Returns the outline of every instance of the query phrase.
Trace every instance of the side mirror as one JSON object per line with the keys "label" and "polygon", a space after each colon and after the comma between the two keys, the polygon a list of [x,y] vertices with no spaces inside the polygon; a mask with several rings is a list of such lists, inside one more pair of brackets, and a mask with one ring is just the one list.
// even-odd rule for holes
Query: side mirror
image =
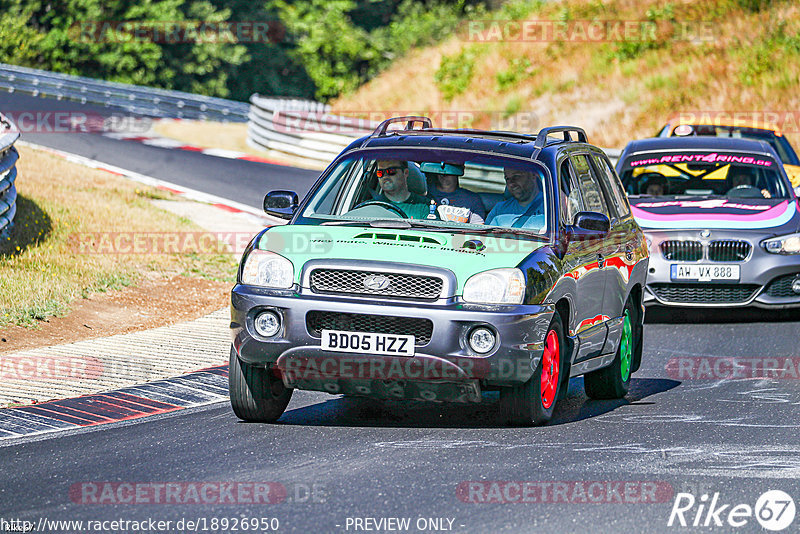
{"label": "side mirror", "polygon": [[299,201],[297,193],[293,191],[279,190],[274,190],[267,193],[264,199],[263,207],[265,212],[269,215],[288,220],[291,219],[298,207]]}
{"label": "side mirror", "polygon": [[601,237],[610,231],[610,222],[607,216],[598,212],[582,211],[575,214],[573,226],[570,229],[571,233],[578,234],[588,237]]}

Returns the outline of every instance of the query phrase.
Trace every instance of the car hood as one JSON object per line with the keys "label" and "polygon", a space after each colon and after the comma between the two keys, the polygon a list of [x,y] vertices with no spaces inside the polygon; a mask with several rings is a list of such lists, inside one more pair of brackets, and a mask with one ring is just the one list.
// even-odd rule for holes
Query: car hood
{"label": "car hood", "polygon": [[659,197],[657,198],[631,199],[633,215],[640,226],[645,229],[669,230],[674,229],[777,229],[785,226],[792,232],[798,227],[798,205],[796,200],[711,198],[694,200]]}
{"label": "car hood", "polygon": [[[391,262],[450,269],[457,277],[457,294],[461,294],[465,281],[474,274],[494,268],[515,267],[534,251],[544,246],[546,242],[489,236],[420,231],[337,226],[284,225],[274,227],[263,233],[256,247],[278,253],[293,262],[296,281],[300,283],[302,268],[307,261],[315,259],[336,259]],[[478,240],[486,247],[480,251],[475,250],[466,243],[471,240]]]}

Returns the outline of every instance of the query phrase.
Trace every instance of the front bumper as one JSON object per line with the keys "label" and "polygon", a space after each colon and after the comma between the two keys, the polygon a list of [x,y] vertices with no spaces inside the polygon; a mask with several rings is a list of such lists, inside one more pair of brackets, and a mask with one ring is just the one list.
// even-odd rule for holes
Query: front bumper
{"label": "front bumper", "polygon": [[[293,290],[277,291],[236,284],[231,295],[231,324],[234,347],[242,361],[251,365],[278,368],[286,387],[386,398],[401,398],[458,402],[479,402],[481,389],[522,384],[531,377],[542,355],[545,336],[554,312],[553,305],[488,306],[467,304],[454,299],[443,302],[428,303],[368,300],[298,293]],[[433,327],[429,342],[415,345],[415,353],[412,357],[346,353],[322,350],[321,339],[307,326],[307,314],[314,311],[338,314],[360,314],[383,318],[394,317],[429,320]],[[468,334],[477,326],[487,326],[495,332],[497,341],[489,354],[481,355],[471,351],[467,341]],[[281,331],[273,338],[263,338],[254,329],[254,317],[265,309],[278,313],[282,321]],[[346,325],[337,329],[348,330]]]}
{"label": "front bumper", "polygon": [[[644,300],[645,305],[679,306],[684,307],[745,307],[750,306],[774,309],[800,307],[800,294],[795,294],[790,288],[793,279],[800,276],[800,255],[779,255],[766,252],[760,245],[762,237],[742,237],[741,233],[720,236],[718,231],[715,239],[733,239],[750,242],[751,251],[746,260],[737,262],[714,262],[707,260],[697,262],[667,261],[658,245],[664,240],[697,239],[696,230],[689,234],[665,232],[652,233],[645,231],[651,242],[650,261]],[[676,282],[671,279],[671,266],[676,263],[689,264],[693,263],[725,265],[737,265],[741,268],[739,282]]]}

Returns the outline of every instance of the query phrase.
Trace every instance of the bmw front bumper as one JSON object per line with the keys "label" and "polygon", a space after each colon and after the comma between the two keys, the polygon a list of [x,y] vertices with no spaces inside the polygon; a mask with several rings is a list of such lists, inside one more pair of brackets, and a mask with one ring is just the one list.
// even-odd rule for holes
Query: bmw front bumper
{"label": "bmw front bumper", "polygon": [[[644,232],[651,243],[650,260],[644,302],[649,305],[692,307],[742,307],[751,306],[774,309],[800,307],[800,294],[792,291],[792,282],[800,276],[800,255],[781,255],[769,253],[760,244],[767,235],[715,230],[709,239],[698,238],[699,230]],[[738,265],[740,273],[739,281],[676,281],[671,278],[671,268],[673,264]],[[706,251],[708,242],[721,240],[744,241],[750,244],[750,252],[743,261],[727,262],[712,261]],[[678,259],[667,259],[660,246],[665,241],[700,241],[703,245],[703,258],[698,261],[682,261]]]}

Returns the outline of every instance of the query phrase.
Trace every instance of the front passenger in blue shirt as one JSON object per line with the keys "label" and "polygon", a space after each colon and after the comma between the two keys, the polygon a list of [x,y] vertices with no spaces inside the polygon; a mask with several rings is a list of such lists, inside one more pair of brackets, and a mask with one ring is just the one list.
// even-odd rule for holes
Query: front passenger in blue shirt
{"label": "front passenger in blue shirt", "polygon": [[533,172],[519,169],[504,168],[504,177],[508,191],[512,197],[495,205],[486,218],[487,225],[517,228],[523,228],[533,226],[539,226],[541,220],[540,216],[544,216],[544,200],[540,181]]}

